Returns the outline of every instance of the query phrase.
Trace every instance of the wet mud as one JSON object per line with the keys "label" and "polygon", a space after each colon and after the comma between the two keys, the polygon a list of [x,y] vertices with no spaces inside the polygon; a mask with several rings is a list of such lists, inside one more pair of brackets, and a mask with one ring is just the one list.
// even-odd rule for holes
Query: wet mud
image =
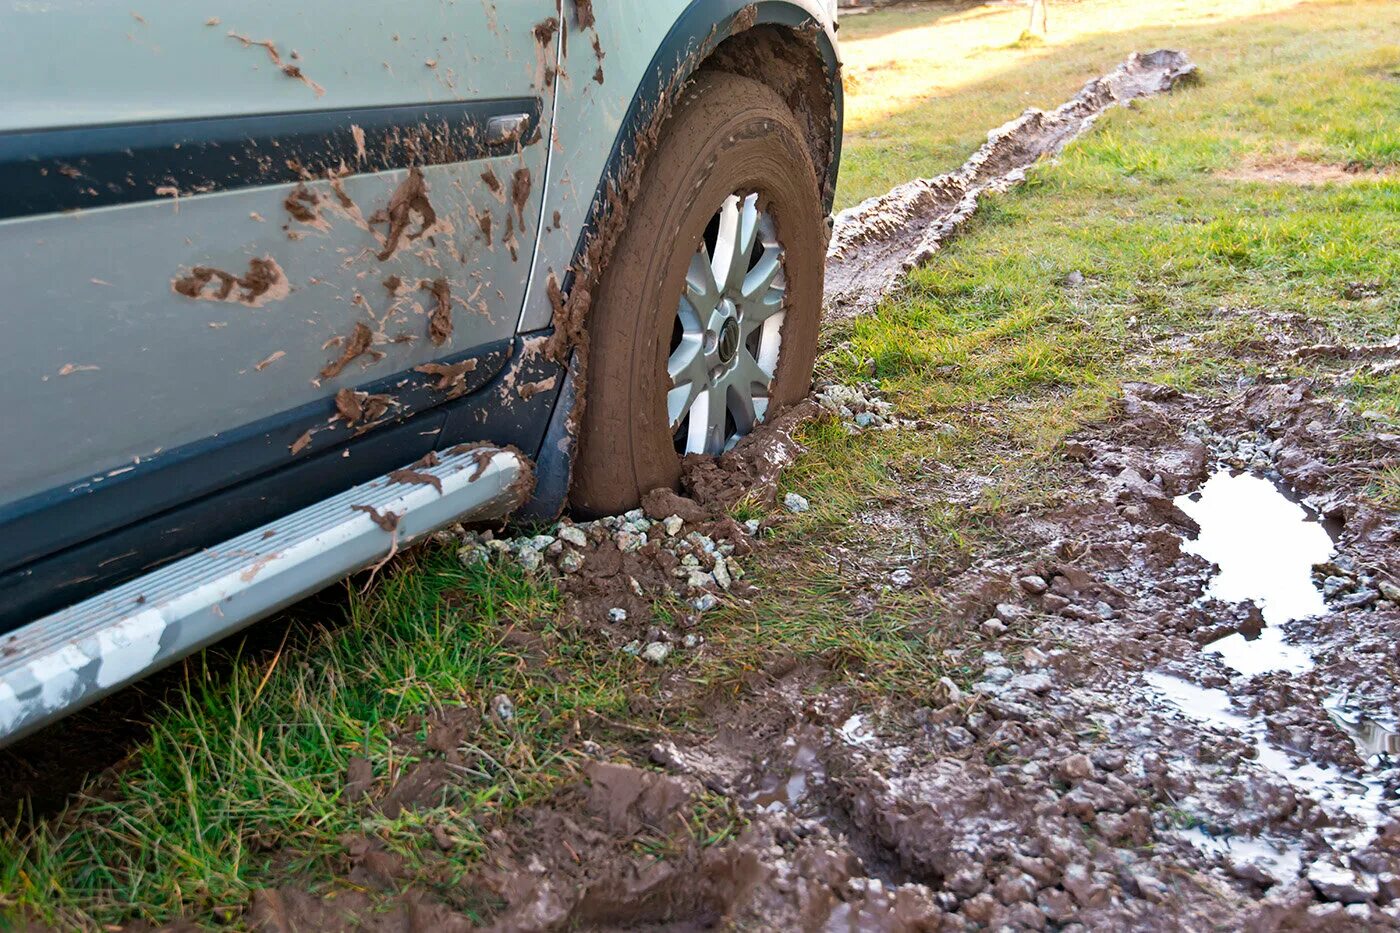
{"label": "wet mud", "polygon": [[1032,109],[989,134],[987,142],[956,171],[929,179],[917,179],[839,213],[829,246],[826,268],[826,313],[837,319],[872,310],[908,270],[924,263],[968,221],[983,193],[1007,190],[1024,179],[1025,173],[1038,159],[1053,155],[1088,129],[1104,111],[1143,97],[1167,92],[1196,70],[1185,54],[1171,49],[1134,54],[1112,72],[1087,83],[1077,95],[1051,112]]}
{"label": "wet mud", "polygon": [[[494,905],[483,927],[502,930],[604,929],[650,925],[663,929],[1374,929],[1400,926],[1400,743],[1394,711],[1400,696],[1400,520],[1367,504],[1339,464],[1395,453],[1396,439],[1371,432],[1304,381],[1254,384],[1230,399],[1197,398],[1160,385],[1130,384],[1107,420],[1064,443],[1061,489],[1041,506],[999,519],[1004,548],[978,565],[912,584],[931,587],[946,610],[936,626],[962,624],[977,634],[948,650],[970,674],[962,687],[947,678],[900,696],[838,685],[829,666],[776,659],[735,698],[708,705],[692,728],[616,745],[611,757],[584,763],[577,782],[494,828],[489,853],[466,885],[472,903]],[[765,559],[761,535],[715,527],[726,502],[767,489],[795,451],[792,428],[818,412],[810,405],[713,465],[688,468],[684,493],[658,489],[638,515],[561,534],[566,547],[543,551],[588,620],[590,599],[612,610],[594,623],[604,637],[646,639],[634,611],[650,603],[676,553],[664,540],[746,543],[728,552],[741,563]],[[741,814],[742,830],[723,844],[703,845],[683,824],[702,795]],[[1239,635],[1262,657],[1304,656],[1308,663],[1240,666],[1215,645]],[[581,571],[556,570],[560,550],[584,554]],[[666,858],[641,854],[638,840],[665,840]],[[845,583],[854,592],[888,585],[857,573]],[[694,622],[686,644],[703,641],[704,622]],[[645,545],[616,544],[643,527]]]}

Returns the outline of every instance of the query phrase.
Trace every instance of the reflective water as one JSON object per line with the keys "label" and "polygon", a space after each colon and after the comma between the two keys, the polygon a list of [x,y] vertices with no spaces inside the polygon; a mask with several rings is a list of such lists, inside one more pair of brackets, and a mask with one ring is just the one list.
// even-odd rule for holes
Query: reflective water
{"label": "reflective water", "polygon": [[804,733],[788,737],[783,748],[790,751],[790,763],[785,773],[765,775],[760,779],[758,789],[748,795],[747,802],[759,809],[770,812],[793,809],[807,795],[810,781],[824,777],[824,769],[819,757],[819,746],[813,736]]}
{"label": "reflective water", "polygon": [[1332,536],[1317,514],[1297,501],[1284,489],[1259,476],[1222,470],[1214,475],[1196,492],[1176,498],[1176,505],[1200,525],[1198,538],[1186,541],[1184,549],[1216,564],[1219,569],[1204,595],[1229,602],[1253,602],[1260,611],[1265,625],[1256,632],[1239,632],[1210,644],[1206,650],[1220,655],[1222,660],[1236,671],[1249,675],[1277,670],[1301,672],[1313,664],[1309,653],[1283,640],[1280,624],[1327,613],[1323,595],[1312,579],[1312,565],[1329,560],[1334,548]]}
{"label": "reflective water", "polygon": [[1237,712],[1233,709],[1229,694],[1219,689],[1201,687],[1175,677],[1151,671],[1144,676],[1149,685],[1191,719],[1237,733],[1253,741],[1257,754],[1256,762],[1262,767],[1287,780],[1296,790],[1320,802],[1326,810],[1351,816],[1370,833],[1377,829],[1383,817],[1381,806],[1383,787],[1378,781],[1359,779],[1331,766],[1320,765],[1309,760],[1296,760],[1286,750],[1271,743],[1266,735],[1264,721]]}
{"label": "reflective water", "polygon": [[1347,693],[1343,692],[1334,695],[1324,702],[1323,706],[1329,717],[1336,726],[1351,737],[1360,755],[1374,765],[1383,757],[1387,759],[1400,755],[1400,724],[1393,720],[1385,722],[1367,716],[1364,712],[1349,706]]}

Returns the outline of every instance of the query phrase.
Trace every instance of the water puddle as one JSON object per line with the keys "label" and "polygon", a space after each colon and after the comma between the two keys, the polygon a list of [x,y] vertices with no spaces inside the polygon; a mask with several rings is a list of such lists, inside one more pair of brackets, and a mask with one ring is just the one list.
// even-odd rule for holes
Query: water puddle
{"label": "water puddle", "polygon": [[1328,612],[1322,592],[1312,581],[1312,566],[1330,560],[1334,547],[1333,535],[1320,516],[1297,500],[1288,489],[1251,474],[1223,470],[1210,477],[1200,490],[1177,498],[1174,503],[1201,526],[1198,538],[1186,541],[1183,549],[1219,566],[1204,595],[1228,602],[1253,602],[1260,611],[1264,625],[1219,639],[1205,648],[1239,673],[1250,675],[1279,670],[1295,672],[1305,671],[1313,664],[1308,652],[1284,641],[1280,625],[1290,621],[1318,616]]}
{"label": "water puddle", "polygon": [[1373,766],[1387,764],[1391,758],[1400,754],[1400,724],[1393,720],[1382,722],[1349,705],[1349,697],[1344,691],[1329,697],[1322,706],[1332,722],[1352,739],[1360,756]]}
{"label": "water puddle", "polygon": [[1376,831],[1385,815],[1381,808],[1383,786],[1379,781],[1359,779],[1336,768],[1306,760],[1296,760],[1285,750],[1271,743],[1267,738],[1263,721],[1238,713],[1232,708],[1230,695],[1223,690],[1201,687],[1175,677],[1150,671],[1145,677],[1148,685],[1188,717],[1204,724],[1232,731],[1252,740],[1257,752],[1256,763],[1286,780],[1299,792],[1316,800],[1327,810],[1350,817],[1363,826],[1368,837]]}
{"label": "water puddle", "polygon": [[1304,857],[1300,847],[1257,837],[1236,835],[1224,836],[1211,835],[1198,826],[1172,831],[1174,835],[1206,853],[1223,857],[1235,865],[1253,865],[1278,882],[1287,883],[1297,880],[1302,874]]}
{"label": "water puddle", "polygon": [[819,757],[819,746],[814,736],[806,732],[787,737],[782,748],[791,752],[790,763],[786,773],[765,775],[760,779],[758,789],[750,793],[746,799],[751,806],[766,812],[776,812],[793,809],[806,797],[811,783],[824,777],[825,773]]}

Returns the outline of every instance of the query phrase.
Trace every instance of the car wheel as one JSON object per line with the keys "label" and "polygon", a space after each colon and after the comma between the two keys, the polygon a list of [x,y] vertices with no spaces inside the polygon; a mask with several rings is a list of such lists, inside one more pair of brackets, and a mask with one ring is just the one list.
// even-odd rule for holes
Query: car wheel
{"label": "car wheel", "polygon": [[651,489],[678,485],[681,458],[687,454],[717,455],[732,446],[770,412],[800,400],[810,388],[820,314],[826,232],[816,173],[797,120],[773,89],[751,79],[720,72],[700,72],[678,102],[645,169],[626,224],[593,296],[585,402],[571,500],[576,509],[596,516],[629,510]]}

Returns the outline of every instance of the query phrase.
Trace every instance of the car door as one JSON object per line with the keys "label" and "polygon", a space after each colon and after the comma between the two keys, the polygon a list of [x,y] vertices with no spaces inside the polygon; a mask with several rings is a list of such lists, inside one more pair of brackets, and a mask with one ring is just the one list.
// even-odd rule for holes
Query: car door
{"label": "car door", "polygon": [[193,5],[183,0],[47,0],[7,4],[0,12],[8,52],[0,61],[0,305],[6,344],[0,374],[0,528],[7,531],[0,569],[13,569],[124,524],[328,448],[472,389],[503,364],[521,309],[538,230],[558,41],[555,0],[472,0],[371,5],[325,0],[244,0]]}

